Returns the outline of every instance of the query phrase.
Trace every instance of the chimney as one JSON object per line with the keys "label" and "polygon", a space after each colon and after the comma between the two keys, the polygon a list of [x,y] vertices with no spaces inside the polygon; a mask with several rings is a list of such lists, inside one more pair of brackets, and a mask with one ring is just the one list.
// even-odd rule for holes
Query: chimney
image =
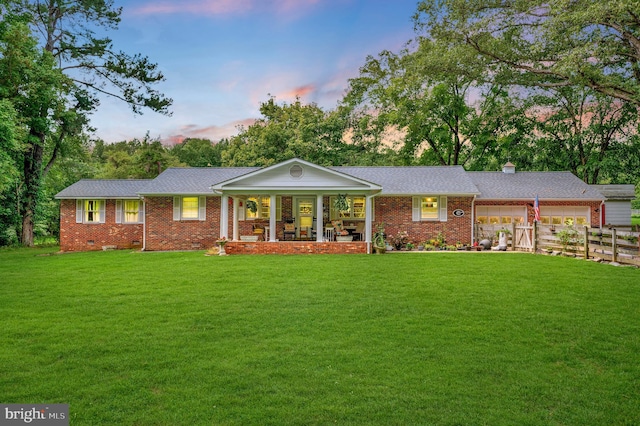
{"label": "chimney", "polygon": [[508,161],[507,163],[503,165],[502,172],[506,174],[515,174],[516,170],[515,169],[515,165]]}

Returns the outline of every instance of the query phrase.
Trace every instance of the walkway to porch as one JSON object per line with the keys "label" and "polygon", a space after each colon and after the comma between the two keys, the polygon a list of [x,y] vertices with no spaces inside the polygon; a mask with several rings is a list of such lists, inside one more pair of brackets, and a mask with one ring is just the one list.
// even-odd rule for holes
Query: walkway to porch
{"label": "walkway to porch", "polygon": [[367,243],[359,241],[353,242],[327,242],[305,241],[255,242],[229,241],[225,246],[225,250],[229,255],[240,254],[367,254]]}

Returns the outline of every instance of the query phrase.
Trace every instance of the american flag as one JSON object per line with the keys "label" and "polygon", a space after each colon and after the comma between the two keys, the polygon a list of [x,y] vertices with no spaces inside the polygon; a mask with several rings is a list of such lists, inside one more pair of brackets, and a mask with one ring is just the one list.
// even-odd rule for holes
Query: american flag
{"label": "american flag", "polygon": [[535,199],[534,206],[534,220],[537,222],[541,221],[540,220],[540,212],[538,196],[537,194]]}

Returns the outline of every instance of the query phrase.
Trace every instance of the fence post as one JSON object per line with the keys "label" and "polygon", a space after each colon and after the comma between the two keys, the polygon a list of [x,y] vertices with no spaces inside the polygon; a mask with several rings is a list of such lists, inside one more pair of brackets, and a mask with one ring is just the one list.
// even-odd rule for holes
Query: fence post
{"label": "fence post", "polygon": [[587,260],[589,259],[589,229],[586,225],[584,228],[584,259]]}
{"label": "fence post", "polygon": [[538,223],[539,222],[535,221],[533,223],[533,232],[532,239],[533,249],[533,253],[537,253],[538,237],[538,229],[537,227]]}
{"label": "fence post", "polygon": [[612,228],[612,262],[617,262],[617,233],[615,228]]}
{"label": "fence post", "polygon": [[516,223],[514,222],[512,222],[512,251],[515,251],[516,249]]}

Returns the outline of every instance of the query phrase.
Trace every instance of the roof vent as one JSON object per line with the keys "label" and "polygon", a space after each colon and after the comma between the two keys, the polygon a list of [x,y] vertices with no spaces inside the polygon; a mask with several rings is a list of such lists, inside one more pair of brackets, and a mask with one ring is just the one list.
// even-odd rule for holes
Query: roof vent
{"label": "roof vent", "polygon": [[299,165],[295,164],[297,165],[293,165],[289,170],[290,176],[295,179],[299,179],[302,177],[303,173],[303,168]]}
{"label": "roof vent", "polygon": [[515,165],[510,162],[507,162],[503,167],[502,169],[503,173],[508,174],[514,174],[516,171]]}

